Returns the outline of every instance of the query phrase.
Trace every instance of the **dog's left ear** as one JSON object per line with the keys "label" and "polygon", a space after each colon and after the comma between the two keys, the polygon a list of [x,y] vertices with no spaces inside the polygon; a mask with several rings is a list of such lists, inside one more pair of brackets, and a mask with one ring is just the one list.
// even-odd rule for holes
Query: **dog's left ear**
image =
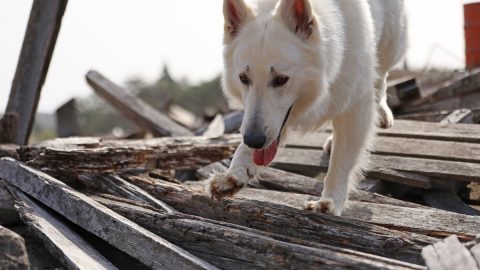
{"label": "dog's left ear", "polygon": [[314,19],[313,12],[310,0],[281,0],[280,4],[276,12],[276,15],[281,17],[281,18],[285,23],[295,34],[304,39],[307,39],[313,33]]}
{"label": "dog's left ear", "polygon": [[239,31],[247,21],[253,17],[253,13],[251,9],[247,6],[243,0],[224,0],[224,4],[223,9],[224,9],[225,29],[225,40],[227,41],[232,39],[237,36]]}

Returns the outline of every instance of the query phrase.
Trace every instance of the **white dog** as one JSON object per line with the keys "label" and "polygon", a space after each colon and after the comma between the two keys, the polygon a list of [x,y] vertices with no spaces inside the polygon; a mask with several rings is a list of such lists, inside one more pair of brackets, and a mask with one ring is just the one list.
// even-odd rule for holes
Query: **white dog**
{"label": "white dog", "polygon": [[269,165],[274,158],[280,143],[287,134],[288,129],[300,129],[306,132],[320,128],[325,121],[332,120],[333,132],[332,149],[329,168],[320,200],[306,203],[306,208],[314,211],[340,215],[347,202],[349,191],[360,178],[368,157],[367,149],[373,137],[375,122],[379,111],[378,125],[387,128],[393,124],[393,116],[386,103],[386,81],[389,71],[404,55],[406,48],[406,24],[402,0],[298,0],[260,1],[256,9],[246,5],[243,0],[224,0],[225,32],[224,71],[223,78],[224,90],[228,97],[242,102],[245,112],[241,130],[243,141],[236,151],[230,167],[225,173],[213,175],[206,186],[214,198],[233,194],[248,183],[260,167]]}

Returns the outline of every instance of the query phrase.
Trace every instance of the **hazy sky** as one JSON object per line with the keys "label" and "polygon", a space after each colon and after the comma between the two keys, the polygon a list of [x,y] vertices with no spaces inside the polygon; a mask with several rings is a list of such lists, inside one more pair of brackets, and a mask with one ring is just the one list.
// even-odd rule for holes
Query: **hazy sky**
{"label": "hazy sky", "polygon": [[[222,41],[223,21],[221,0],[177,0],[173,1],[145,0],[69,0],[66,12],[38,109],[41,112],[51,112],[74,96],[85,96],[93,92],[84,81],[84,74],[90,69],[96,69],[117,83],[122,83],[129,78],[140,77],[150,81],[158,77],[163,65],[168,64],[174,78],[186,78],[195,82],[210,79],[220,73],[222,66]],[[456,68],[463,67],[464,58],[463,17],[462,0],[406,0],[410,26],[410,50],[408,54],[408,63],[414,67],[437,66],[444,66]],[[1,0],[0,5],[0,36],[3,40],[0,44],[0,114],[5,109],[21,46],[32,2],[31,0]]]}

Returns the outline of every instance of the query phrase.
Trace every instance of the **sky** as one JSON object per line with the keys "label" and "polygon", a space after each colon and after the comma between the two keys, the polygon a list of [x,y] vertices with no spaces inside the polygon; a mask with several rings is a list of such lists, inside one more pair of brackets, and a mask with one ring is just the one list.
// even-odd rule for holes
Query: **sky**
{"label": "sky", "polygon": [[[194,83],[213,78],[222,71],[222,43],[223,27],[222,0],[177,0],[173,1],[143,0],[69,0],[38,108],[38,112],[51,113],[73,97],[85,97],[93,92],[83,79],[87,71],[91,69],[97,70],[116,83],[122,84],[130,78],[138,77],[151,82],[158,77],[164,65],[168,66],[173,77],[177,79],[186,79]],[[410,67],[417,69],[422,69],[427,67],[460,68],[464,67],[463,3],[473,1],[451,0],[405,0],[410,28],[410,48],[406,58]],[[32,0],[1,0],[0,5],[0,97],[0,114],[5,110],[21,47],[30,11]]]}

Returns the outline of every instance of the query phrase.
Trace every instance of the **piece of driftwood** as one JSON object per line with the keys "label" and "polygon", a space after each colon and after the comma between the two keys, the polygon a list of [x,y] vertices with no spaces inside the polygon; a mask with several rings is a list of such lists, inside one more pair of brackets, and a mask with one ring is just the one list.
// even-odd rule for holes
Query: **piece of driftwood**
{"label": "piece of driftwood", "polygon": [[77,111],[76,106],[76,99],[72,99],[57,109],[56,113],[57,133],[58,137],[62,138],[76,136],[80,136],[80,127],[79,127]]}
{"label": "piece of driftwood", "polygon": [[[356,220],[351,220],[328,215],[320,215],[297,209],[303,207],[304,201],[313,197],[307,195],[252,189],[243,189],[235,198],[226,198],[219,201],[211,200],[210,196],[204,191],[202,183],[197,182],[187,185],[180,185],[146,177],[132,176],[127,179],[157,198],[185,213],[223,221],[308,241],[338,246],[415,263],[419,262],[419,249],[428,243],[432,243],[433,239],[425,236],[395,231],[372,225]],[[300,206],[298,200],[302,200]]]}
{"label": "piece of driftwood", "polygon": [[30,133],[32,128],[41,91],[43,85],[45,80],[60,28],[64,12],[68,1],[66,0],[35,0],[33,3],[28,24],[21,51],[6,111],[18,114],[18,122],[15,139],[14,143],[21,145],[27,144]]}
{"label": "piece of driftwood", "polygon": [[416,121],[433,122],[438,123],[451,113],[452,112],[447,110],[443,110],[441,111],[427,112],[413,113],[396,115],[396,119],[405,120],[412,120]]}
{"label": "piece of driftwood", "polygon": [[110,244],[142,262],[147,266],[154,269],[210,269],[214,267],[162,238],[152,233],[94,201],[86,196],[72,189],[63,183],[45,174],[9,158],[1,158],[0,163],[0,177],[62,215],[71,221],[106,241]]}
{"label": "piece of driftwood", "polygon": [[8,112],[1,118],[0,119],[0,144],[5,144],[9,143],[10,144],[15,142],[17,132],[18,122],[18,114],[16,113]]}
{"label": "piece of driftwood", "polygon": [[461,244],[456,236],[451,236],[443,240],[432,245],[425,247],[422,251],[422,256],[425,260],[426,264],[430,270],[479,270],[478,266],[469,250],[465,246]]}
{"label": "piece of driftwood", "polygon": [[[262,221],[264,215],[272,213],[273,222],[282,214],[269,212],[281,207],[282,211],[286,205],[290,211],[287,217],[297,216],[302,219],[318,217],[325,221],[340,221],[349,227],[344,229],[346,231],[360,224],[365,225],[356,221],[365,222],[397,230],[437,237],[442,237],[456,234],[464,240],[472,240],[477,233],[480,222],[480,217],[457,214],[431,208],[414,208],[364,202],[354,202],[341,214],[344,218],[339,220],[332,216],[315,214],[311,214],[307,211],[303,211],[305,201],[319,199],[319,197],[308,195],[247,188],[243,189],[232,198],[225,198],[219,201],[212,201],[205,191],[202,183],[193,182],[188,185],[179,185],[143,176],[133,176],[126,179],[180,211],[191,214],[199,215],[208,218],[225,220],[237,224],[250,226]],[[281,228],[277,226],[266,230],[270,231],[288,228],[293,225],[297,230],[290,229],[284,232],[299,231],[299,221],[289,221],[284,224],[278,223]],[[318,233],[328,233],[329,238],[337,234],[338,230],[331,232],[332,228],[321,228],[314,230]],[[314,237],[314,232],[308,232],[308,237]],[[359,233],[354,233],[352,237],[360,237]],[[358,220],[351,223],[347,219]],[[257,226],[265,226],[262,222]]]}
{"label": "piece of driftwood", "polygon": [[178,213],[169,214],[161,213],[122,202],[116,202],[99,198],[100,202],[155,233],[162,236],[223,269],[340,269],[350,268],[361,269],[417,269],[422,267],[367,254],[310,242],[244,227]]}
{"label": "piece of driftwood", "polygon": [[186,136],[193,135],[193,132],[173,121],[167,116],[151,107],[151,106],[129,93],[124,89],[109,80],[99,73],[92,70],[87,73],[86,78],[88,83],[96,92],[113,106],[121,113],[135,124],[152,132],[156,136]]}
{"label": "piece of driftwood", "polygon": [[194,137],[160,138],[145,140],[104,140],[97,138],[79,138],[57,139],[32,146],[22,147],[19,151],[20,159],[28,165],[49,173],[58,174],[77,174],[84,173],[88,174],[118,172],[129,170],[145,170],[150,168],[171,169],[195,169],[226,158],[233,154],[241,139],[238,135],[227,135],[217,138]]}
{"label": "piece of driftwood", "polygon": [[93,247],[74,231],[66,224],[51,214],[47,209],[31,199],[15,187],[8,188],[16,198],[16,207],[20,214],[22,220],[37,237],[41,239],[51,254],[61,261],[63,265],[69,269],[75,270],[86,269],[84,270],[97,269],[118,269],[106,259]]}
{"label": "piece of driftwood", "polygon": [[[392,156],[378,155],[371,155],[369,169],[367,176],[384,180],[391,180],[382,178],[386,170],[394,170],[414,174],[434,177],[438,179],[462,181],[480,181],[480,163],[472,163],[420,158]],[[329,156],[321,150],[287,148],[278,155],[274,162],[274,167],[288,171],[310,176],[314,176],[320,172],[326,172],[328,168]]]}
{"label": "piece of driftwood", "polygon": [[[256,177],[259,185],[250,185],[253,187],[263,188],[273,190],[313,195],[320,196],[323,189],[323,181],[315,178],[312,178],[268,167],[262,169]],[[422,208],[422,205],[399,200],[382,195],[361,190],[358,190],[350,195],[350,199],[355,201],[370,202],[381,204],[395,205],[405,207]],[[221,162],[217,162],[197,170],[197,175],[199,179],[207,179],[213,173],[218,173],[226,171],[228,164],[226,160]]]}

